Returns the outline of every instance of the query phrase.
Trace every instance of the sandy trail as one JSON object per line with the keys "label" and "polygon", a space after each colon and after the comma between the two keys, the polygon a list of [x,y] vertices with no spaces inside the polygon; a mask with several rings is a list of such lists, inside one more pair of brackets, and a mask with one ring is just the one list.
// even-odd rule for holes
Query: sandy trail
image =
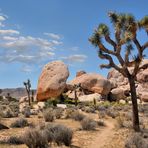
{"label": "sandy trail", "polygon": [[105,145],[111,140],[114,135],[114,129],[113,131],[114,127],[114,121],[111,119],[105,121],[106,127],[102,128],[99,133],[98,132],[95,139],[94,139],[89,147],[90,148],[104,148],[104,144]]}

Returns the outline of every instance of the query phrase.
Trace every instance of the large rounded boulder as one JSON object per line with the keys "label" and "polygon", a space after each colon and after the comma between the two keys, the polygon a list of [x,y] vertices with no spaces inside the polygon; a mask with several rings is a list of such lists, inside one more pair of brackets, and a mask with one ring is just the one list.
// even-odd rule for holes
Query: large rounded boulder
{"label": "large rounded boulder", "polygon": [[106,95],[110,92],[111,88],[111,84],[109,80],[106,79],[102,76],[98,74],[94,73],[88,73],[81,75],[73,79],[70,83],[70,84],[74,85],[81,84],[81,87],[84,89],[89,91],[93,93],[97,93],[102,95]]}
{"label": "large rounded boulder", "polygon": [[42,101],[48,99],[52,97],[58,97],[64,90],[66,86],[66,81],[69,75],[69,71],[67,66],[61,61],[54,61],[45,65],[42,71],[38,81],[37,94],[37,99],[38,101]]}

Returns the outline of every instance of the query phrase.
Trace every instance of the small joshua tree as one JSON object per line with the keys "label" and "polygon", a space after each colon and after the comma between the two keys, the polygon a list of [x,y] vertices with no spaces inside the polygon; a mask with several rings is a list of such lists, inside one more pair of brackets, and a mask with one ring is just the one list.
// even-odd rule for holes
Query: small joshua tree
{"label": "small joshua tree", "polygon": [[2,88],[1,90],[0,88],[0,95],[3,91]]}
{"label": "small joshua tree", "polygon": [[75,105],[76,107],[78,104],[78,100],[77,91],[81,88],[81,84],[75,84],[74,87],[74,93]]}
{"label": "small joshua tree", "polygon": [[32,89],[31,94],[32,92],[31,101],[34,102],[34,90],[33,91]]}
{"label": "small joshua tree", "polygon": [[30,90],[31,86],[31,83],[29,79],[28,78],[27,82],[25,82],[23,83],[26,89],[27,94],[28,96],[29,106],[31,106],[31,99],[30,94],[31,88]]}
{"label": "small joshua tree", "polygon": [[[148,35],[148,16],[146,16],[142,19],[140,21],[136,21],[134,17],[135,16],[133,16],[129,14],[118,14],[114,12],[109,12],[108,14],[114,27],[115,33],[114,31],[115,39],[115,40],[111,39],[109,28],[106,24],[100,24],[92,36],[89,40],[94,46],[99,48],[98,56],[102,59],[108,60],[110,62],[107,64],[103,64],[99,67],[104,68],[113,68],[120,72],[123,76],[127,78],[130,85],[131,98],[132,102],[133,118],[133,127],[135,131],[140,131],[139,122],[138,108],[137,101],[136,89],[135,82],[137,73],[143,68],[140,65],[144,56],[144,52],[148,47],[148,41],[141,45],[137,38],[137,33],[139,29],[144,29],[147,33]],[[134,56],[132,56],[132,51],[135,47],[137,50],[137,52],[133,52],[138,54]],[[110,44],[113,48],[114,49],[110,49],[106,47],[104,43]],[[119,61],[120,65],[115,64],[115,58]],[[133,70],[131,72],[129,69],[130,66],[133,66]],[[123,52],[123,49],[125,49],[125,55]],[[102,39],[102,37],[104,42],[103,44]]]}

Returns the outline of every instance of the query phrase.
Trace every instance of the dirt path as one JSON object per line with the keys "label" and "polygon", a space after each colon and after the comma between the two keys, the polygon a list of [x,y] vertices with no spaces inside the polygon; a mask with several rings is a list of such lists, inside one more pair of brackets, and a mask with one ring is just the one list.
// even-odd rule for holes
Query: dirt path
{"label": "dirt path", "polygon": [[114,129],[114,123],[113,119],[109,119],[105,121],[106,127],[100,129],[99,133],[97,134],[95,139],[94,139],[89,147],[90,148],[104,148],[105,145],[111,140],[112,140],[113,136],[114,136],[114,132],[113,127]]}

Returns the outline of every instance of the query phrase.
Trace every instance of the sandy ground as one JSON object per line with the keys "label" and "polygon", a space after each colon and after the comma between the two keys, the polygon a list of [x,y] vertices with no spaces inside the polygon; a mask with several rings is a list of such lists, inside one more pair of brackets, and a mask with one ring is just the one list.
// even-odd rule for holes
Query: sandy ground
{"label": "sandy ground", "polygon": [[[72,145],[71,148],[120,148],[118,147],[123,148],[124,143],[121,141],[124,141],[122,134],[125,130],[121,131],[120,129],[118,132],[116,128],[115,130],[115,119],[109,118],[105,118],[104,121],[106,125],[105,127],[101,127],[97,128],[95,131],[88,131],[78,130],[80,127],[80,123],[76,121],[69,119],[59,119],[55,121],[55,123],[60,124],[66,125],[66,126],[71,128],[74,132],[74,136],[72,141]],[[25,128],[11,128],[9,129],[0,131],[0,138],[2,138],[13,135],[20,135],[24,132]],[[19,146],[13,145],[8,145],[0,144],[0,148],[28,148],[24,145],[17,145]],[[40,119],[36,117],[32,116],[34,117],[28,118],[29,123],[30,122],[32,122],[36,124],[39,124],[43,122],[43,120],[41,117]],[[10,119],[4,119],[3,122],[5,125],[9,126],[12,121],[16,119],[12,118]],[[96,114],[86,114],[90,117],[96,120],[98,120],[98,115]],[[54,148],[58,148],[55,145],[51,147]],[[65,146],[60,146],[60,148],[65,148]]]}

